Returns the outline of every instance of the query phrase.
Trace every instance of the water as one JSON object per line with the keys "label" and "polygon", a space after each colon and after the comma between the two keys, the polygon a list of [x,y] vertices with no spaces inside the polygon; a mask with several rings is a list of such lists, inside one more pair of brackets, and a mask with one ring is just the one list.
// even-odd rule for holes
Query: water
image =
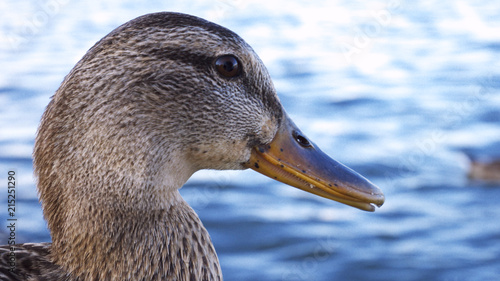
{"label": "water", "polygon": [[[500,184],[468,180],[466,176],[468,165],[467,154],[479,159],[500,158],[500,8],[493,2],[453,1],[407,3],[398,1],[289,1],[202,1],[172,4],[156,1],[139,4],[133,1],[81,2],[66,0],[36,1],[1,1],[0,42],[0,169],[4,183],[7,170],[14,169],[18,176],[17,243],[50,241],[38,202],[32,173],[31,154],[37,125],[44,108],[64,77],[83,54],[98,40],[118,25],[145,13],[167,10],[194,14],[226,26],[241,35],[259,54],[271,73],[283,104],[297,125],[327,153],[362,173],[383,189],[387,203],[374,213],[367,213],[307,194],[268,179],[252,171],[226,172],[205,171],[195,175],[182,190],[182,194],[197,212],[209,231],[219,255],[225,280],[498,280],[500,276],[500,207]],[[5,205],[0,212],[0,221],[6,225],[7,213]],[[2,226],[0,233],[1,244],[6,244],[6,231]]]}

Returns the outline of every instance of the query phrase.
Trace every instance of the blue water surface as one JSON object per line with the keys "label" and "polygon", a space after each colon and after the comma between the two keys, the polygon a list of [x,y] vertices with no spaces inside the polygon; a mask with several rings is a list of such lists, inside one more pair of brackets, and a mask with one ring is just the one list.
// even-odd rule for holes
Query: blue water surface
{"label": "blue water surface", "polygon": [[386,203],[374,213],[363,212],[286,186],[251,171],[201,171],[194,176],[180,192],[198,214],[210,233],[218,253],[225,280],[500,280],[500,183],[468,180],[469,157],[488,160],[500,157],[500,5],[493,1],[313,1],[176,1],[79,1],[65,0],[27,1],[4,0],[0,4],[0,168],[1,177],[0,202],[0,244],[7,244],[6,172],[13,170],[17,176],[17,220],[16,239],[17,243],[51,241],[37,198],[31,156],[37,126],[44,108],[66,74],[93,44],[120,24],[145,13],[161,11],[176,11],[196,15],[226,26],[239,34],[254,48],[269,69],[283,104],[294,121],[325,152],[363,174],[379,186],[386,194]]}

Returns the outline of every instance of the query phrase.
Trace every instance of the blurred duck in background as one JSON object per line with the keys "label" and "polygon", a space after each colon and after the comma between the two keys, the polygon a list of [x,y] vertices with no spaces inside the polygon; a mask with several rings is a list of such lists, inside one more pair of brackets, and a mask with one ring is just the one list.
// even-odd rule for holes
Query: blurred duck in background
{"label": "blurred duck in background", "polygon": [[468,176],[470,179],[490,181],[496,181],[500,182],[500,160],[491,160],[487,161],[471,160]]}

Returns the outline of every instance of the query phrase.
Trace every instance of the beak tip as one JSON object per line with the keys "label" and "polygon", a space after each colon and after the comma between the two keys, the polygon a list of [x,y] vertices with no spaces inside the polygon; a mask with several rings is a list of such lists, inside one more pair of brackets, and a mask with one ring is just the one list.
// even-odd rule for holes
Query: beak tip
{"label": "beak tip", "polygon": [[377,188],[377,192],[373,193],[373,204],[379,208],[385,203],[385,196],[380,189]]}

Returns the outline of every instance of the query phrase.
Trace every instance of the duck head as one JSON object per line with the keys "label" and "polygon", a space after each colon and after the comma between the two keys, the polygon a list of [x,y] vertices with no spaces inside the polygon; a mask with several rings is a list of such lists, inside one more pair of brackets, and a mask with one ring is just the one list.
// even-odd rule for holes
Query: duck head
{"label": "duck head", "polygon": [[117,28],[94,45],[67,75],[46,109],[39,128],[34,148],[34,166],[40,198],[52,237],[51,253],[56,263],[81,280],[125,280],[134,272],[137,280],[152,280],[151,276],[185,276],[185,262],[189,261],[189,272],[201,273],[194,279],[206,278],[207,269],[216,276],[221,275],[214,249],[209,242],[209,237],[193,210],[182,199],[178,190],[193,173],[201,169],[252,169],[275,179],[304,190],[370,212],[384,203],[384,196],[378,188],[360,175],[327,156],[295,126],[281,105],[270,77],[264,65],[249,45],[228,29],[196,17],[174,13],[154,13],[137,18]]}
{"label": "duck head", "polygon": [[[194,172],[201,169],[252,169],[275,179],[304,190],[370,212],[384,203],[384,196],[378,188],[360,175],[327,156],[294,125],[281,105],[270,77],[263,63],[249,45],[235,33],[223,27],[196,17],[173,13],[157,13],[140,17],[121,26],[96,43],[67,76],[49,104],[41,122],[34,152],[35,172],[38,176],[40,196],[52,234],[62,227],[65,218],[73,218],[79,211],[70,202],[102,202],[104,206],[123,209],[133,203],[149,208],[155,204],[164,205],[166,194],[181,187]],[[92,209],[91,203],[79,207]],[[130,200],[132,194],[138,201]]]}

